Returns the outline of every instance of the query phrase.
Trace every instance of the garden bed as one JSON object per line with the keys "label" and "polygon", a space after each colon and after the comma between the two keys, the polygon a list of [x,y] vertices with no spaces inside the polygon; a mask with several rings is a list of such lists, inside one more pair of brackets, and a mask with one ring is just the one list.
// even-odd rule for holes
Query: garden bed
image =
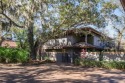
{"label": "garden bed", "polygon": [[97,67],[101,68],[114,69],[120,69],[125,70],[125,61],[101,61],[87,60],[82,59],[78,59],[75,61],[75,65],[80,65],[84,67]]}

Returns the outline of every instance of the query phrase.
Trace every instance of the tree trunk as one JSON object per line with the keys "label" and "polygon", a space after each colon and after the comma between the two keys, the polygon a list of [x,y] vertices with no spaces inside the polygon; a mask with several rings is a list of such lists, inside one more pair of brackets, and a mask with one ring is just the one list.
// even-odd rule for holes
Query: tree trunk
{"label": "tree trunk", "polygon": [[40,44],[38,51],[39,49],[39,55],[38,53],[39,57],[40,62],[42,60],[42,56],[43,48],[42,50],[43,45]]}
{"label": "tree trunk", "polygon": [[35,48],[34,47],[34,40],[33,27],[34,29],[33,25],[35,25],[31,22],[30,24],[29,22],[28,33],[28,40],[29,46],[30,58],[32,60],[36,60],[36,57],[37,53]]}
{"label": "tree trunk", "polygon": [[123,35],[119,34],[118,39],[118,44],[117,49],[119,52],[120,49],[122,36]]}
{"label": "tree trunk", "polygon": [[38,58],[40,62],[41,60],[41,51],[42,53],[41,49],[41,45],[38,50]]}
{"label": "tree trunk", "polygon": [[2,45],[2,44],[5,39],[2,37],[1,36],[0,45],[1,47]]}
{"label": "tree trunk", "polygon": [[118,41],[118,45],[117,49],[119,52],[121,44],[121,43],[122,42]]}

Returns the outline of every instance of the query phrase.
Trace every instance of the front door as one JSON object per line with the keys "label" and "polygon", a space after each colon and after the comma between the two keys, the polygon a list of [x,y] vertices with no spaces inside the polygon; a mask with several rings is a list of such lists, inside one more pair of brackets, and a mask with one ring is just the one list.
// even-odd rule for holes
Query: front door
{"label": "front door", "polygon": [[67,54],[69,53],[65,53],[62,58],[62,61],[65,63],[71,63],[70,55]]}

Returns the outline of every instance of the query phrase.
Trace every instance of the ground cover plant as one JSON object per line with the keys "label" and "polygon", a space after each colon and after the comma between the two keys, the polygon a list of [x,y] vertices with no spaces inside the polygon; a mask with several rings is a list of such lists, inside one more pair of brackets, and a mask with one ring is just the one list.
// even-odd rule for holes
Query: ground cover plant
{"label": "ground cover plant", "polygon": [[80,59],[76,59],[75,61],[75,65],[80,65],[84,67],[97,67],[101,68],[114,69],[125,69],[125,61],[100,61],[90,60]]}
{"label": "ground cover plant", "polygon": [[8,48],[0,47],[0,62],[3,63],[17,63],[22,62],[20,63],[25,62],[28,60],[28,52],[22,49],[14,48]]}

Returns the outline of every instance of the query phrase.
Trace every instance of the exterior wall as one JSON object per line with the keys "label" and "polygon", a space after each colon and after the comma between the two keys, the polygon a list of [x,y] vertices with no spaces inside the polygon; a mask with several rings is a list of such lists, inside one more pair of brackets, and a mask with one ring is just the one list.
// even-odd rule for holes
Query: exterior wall
{"label": "exterior wall", "polygon": [[[83,39],[81,38],[83,37],[77,37],[79,36],[76,37],[72,35],[68,36],[56,39],[52,39],[47,42],[43,47],[45,48],[43,49],[47,49],[47,47],[56,46],[65,46],[65,45],[69,46],[79,42],[83,42],[79,40]],[[101,47],[101,48],[105,47],[105,46],[107,42],[106,40],[106,42],[102,42],[100,36],[98,36],[95,34],[94,33],[93,40],[93,45],[98,46],[96,47]],[[88,36],[87,38],[89,38]]]}
{"label": "exterior wall", "polygon": [[73,51],[74,53],[73,49],[67,49],[66,52],[59,52],[55,51],[51,52],[46,52],[46,55],[44,57],[42,54],[43,59],[42,57],[42,60],[46,59],[47,56],[50,60],[52,60],[58,62],[64,62],[69,63],[73,63]]}
{"label": "exterior wall", "polygon": [[95,35],[94,38],[94,45],[96,46],[100,46],[101,45],[101,41],[99,37]]}
{"label": "exterior wall", "polygon": [[92,60],[96,60],[99,61],[99,57],[100,53],[98,52],[85,52],[84,55],[81,55],[81,58],[86,59]]}
{"label": "exterior wall", "polygon": [[18,46],[16,42],[10,40],[6,40],[2,42],[1,46],[4,47],[16,48]]}
{"label": "exterior wall", "polygon": [[[59,46],[62,45],[60,46],[68,45],[72,45],[76,43],[78,43],[79,39],[74,37],[75,36],[69,36],[65,37],[56,39],[49,40],[44,47],[45,49],[45,46]],[[101,41],[99,37],[95,35],[94,34],[94,38],[92,39],[94,39],[93,43],[95,46],[99,46],[100,48],[101,44],[103,46]],[[89,37],[88,36],[88,38],[89,38]]]}
{"label": "exterior wall", "polygon": [[42,55],[43,58],[41,59],[43,60],[47,58],[48,58],[53,61],[62,62],[62,59],[63,53],[59,52],[46,52],[46,55],[44,56]]}
{"label": "exterior wall", "polygon": [[67,36],[67,45],[71,45],[77,42],[76,38],[73,36]]}
{"label": "exterior wall", "polygon": [[100,40],[102,39],[98,36],[94,35],[94,45],[102,48],[107,44],[105,44],[107,41],[105,43]]}
{"label": "exterior wall", "polygon": [[46,50],[47,46],[60,46],[71,45],[77,42],[77,40],[75,39],[76,38],[72,36],[68,36],[66,37],[55,39],[50,40],[43,46]]}
{"label": "exterior wall", "polygon": [[[103,55],[103,61],[125,61],[125,52],[106,52],[102,53]],[[87,59],[91,60],[95,60],[99,61],[99,57],[100,53],[98,52],[86,52],[85,57]]]}
{"label": "exterior wall", "polygon": [[[69,64],[70,63],[73,63],[74,59],[75,61],[74,54],[73,55],[74,51],[71,49],[69,49],[69,51],[68,49],[66,53],[60,52],[48,52],[47,51],[46,56],[50,57],[48,58],[50,59],[57,62],[63,62],[67,61],[63,59],[66,59],[65,55],[67,55],[68,59]],[[102,53],[103,55],[103,61],[125,61],[125,52],[106,52]],[[81,57],[84,59],[93,60],[99,61],[100,52],[86,52],[84,56],[85,57]],[[44,59],[46,58],[41,58]]]}
{"label": "exterior wall", "polygon": [[125,52],[104,52],[103,55],[103,60],[108,61],[125,61]]}

